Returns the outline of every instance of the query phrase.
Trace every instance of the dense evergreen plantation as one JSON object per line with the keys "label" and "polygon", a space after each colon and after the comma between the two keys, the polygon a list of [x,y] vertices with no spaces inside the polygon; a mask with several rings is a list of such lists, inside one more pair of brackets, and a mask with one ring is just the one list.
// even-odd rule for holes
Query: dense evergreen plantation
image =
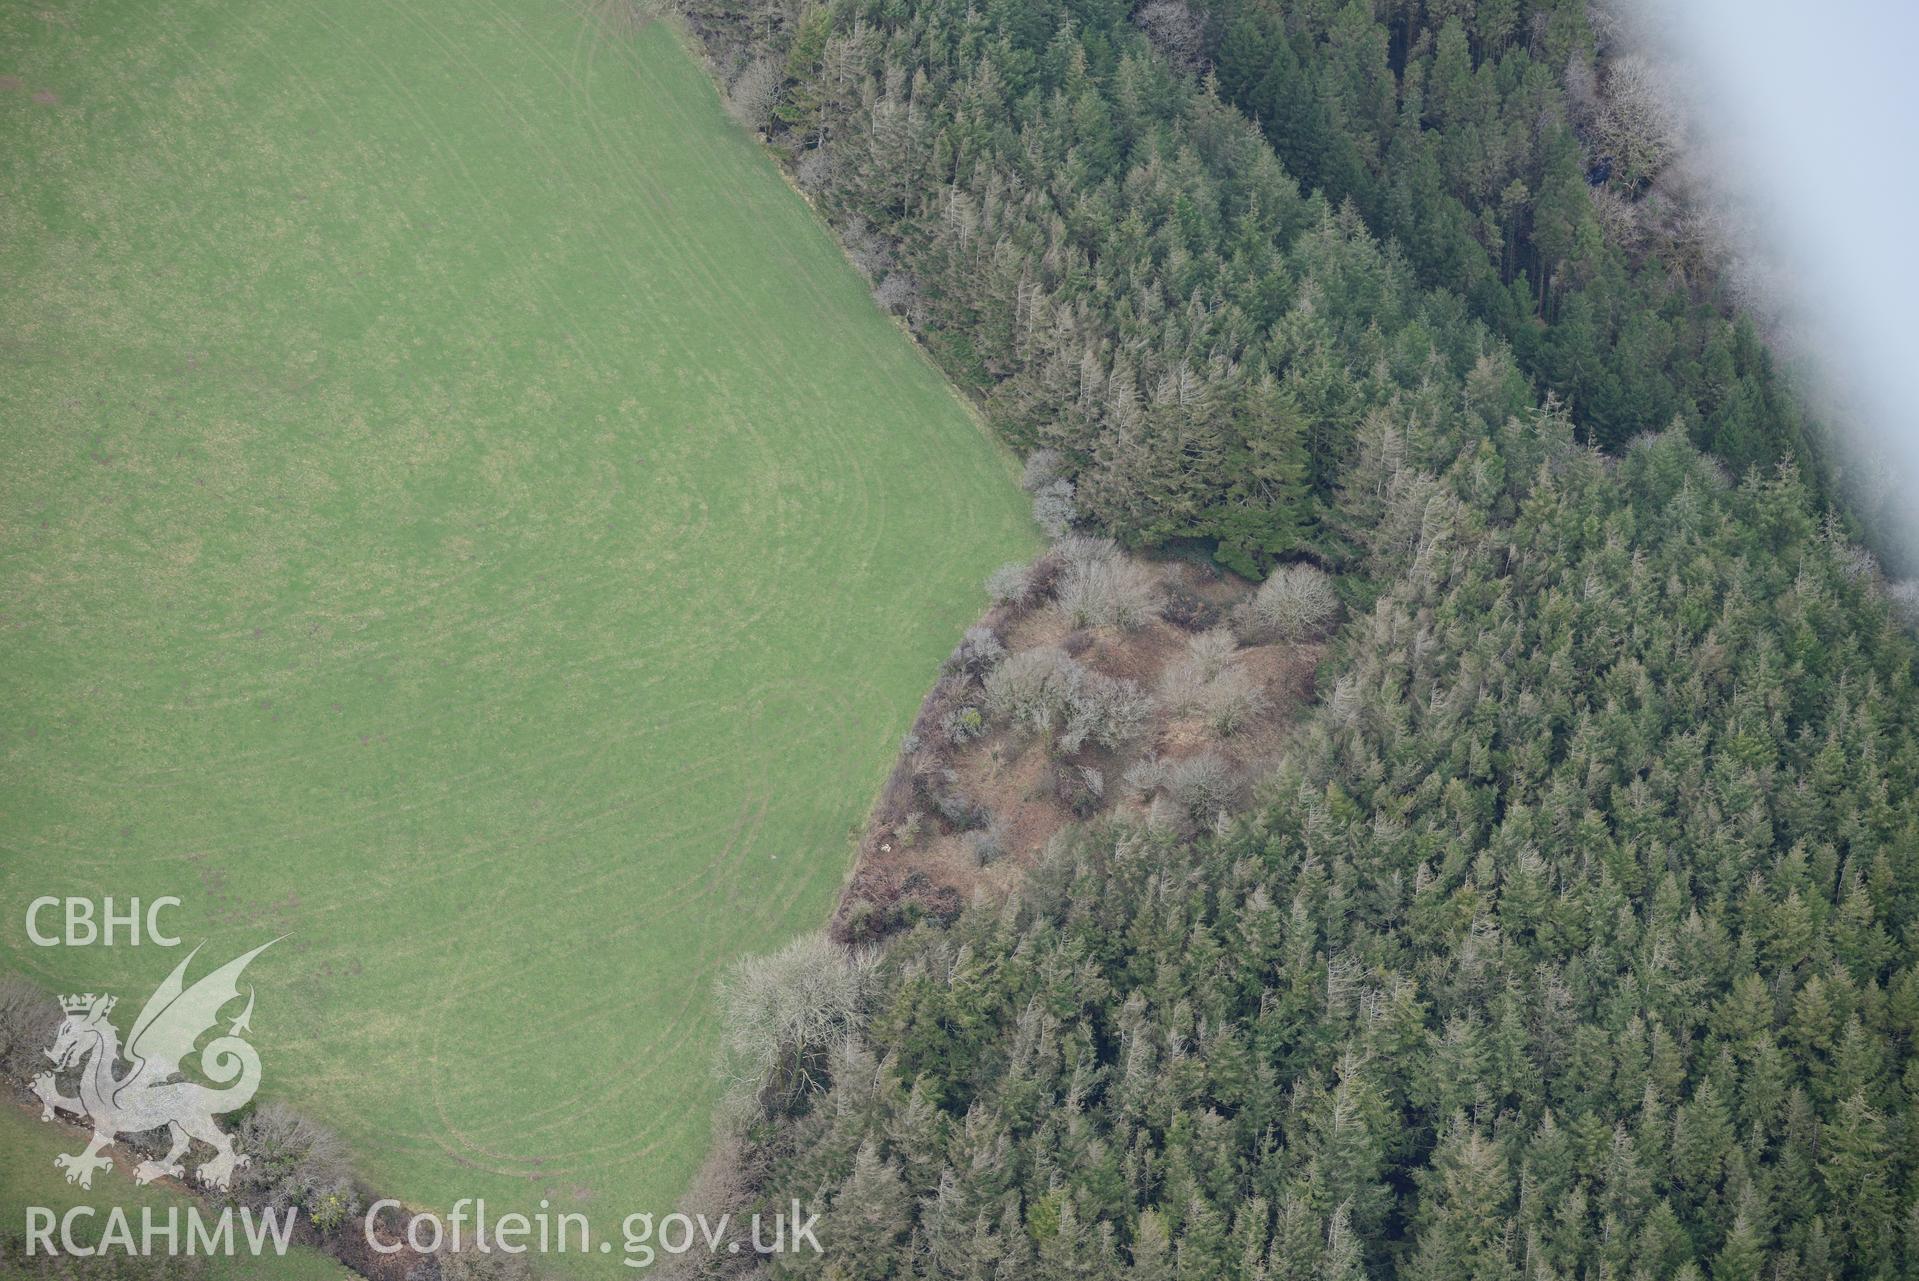
{"label": "dense evergreen plantation", "polygon": [[1382,516],[1371,555],[1394,584],[1347,634],[1340,679],[1268,806],[1226,835],[1188,844],[1136,832],[1090,831],[1036,872],[1025,897],[896,944],[866,1029],[832,1064],[833,1089],[797,1120],[767,1128],[768,1196],[825,1199],[837,1276],[1558,1278],[1708,1276],[1716,1280],[1907,1276],[1919,1258],[1911,1179],[1919,1160],[1919,1071],[1908,1070],[1919,1005],[1911,943],[1919,820],[1914,647],[1889,621],[1855,552],[1816,521],[1793,475],[1736,486],[1672,435],[1639,444],[1615,469],[1571,442],[1563,418],[1513,423],[1437,476],[1407,459],[1353,497]]}
{"label": "dense evergreen plantation", "polygon": [[[1251,574],[1304,547],[1334,554],[1345,545],[1320,519],[1367,413],[1414,402],[1446,419],[1459,411],[1454,389],[1494,342],[1455,294],[1420,290],[1403,258],[1380,247],[1354,212],[1302,194],[1253,126],[1159,57],[1112,3],[1079,11],[1020,3],[981,11],[960,0],[811,10],[803,21],[782,24],[774,10],[693,12],[721,56],[740,63],[731,96],[737,109],[801,148],[796,173],[836,224],[883,301],[906,313],[949,373],[981,396],[993,421],[1017,446],[1049,446],[1064,454],[1084,520],[1135,545],[1190,539],[1216,544],[1222,563]],[[1523,405],[1530,392],[1509,362],[1479,391],[1503,408]]]}
{"label": "dense evergreen plantation", "polygon": [[[1672,272],[1657,255],[1631,256],[1601,224],[1620,199],[1592,197],[1563,86],[1550,68],[1590,56],[1583,2],[1483,18],[1505,35],[1467,37],[1459,15],[1428,32],[1405,13],[1376,22],[1364,6],[1305,5],[1285,11],[1252,5],[1202,22],[1166,0],[1141,10],[1158,47],[1110,0],[976,6],[957,0],[875,0],[790,12],[726,0],[688,0],[692,17],[729,78],[735,114],[772,131],[888,306],[905,313],[953,378],[977,392],[1008,439],[1064,453],[1086,521],[1137,546],[1198,539],[1243,573],[1307,549],[1339,560],[1347,546],[1319,521],[1366,414],[1465,374],[1503,336],[1515,376],[1486,392],[1513,406],[1530,399],[1529,381],[1565,401],[1580,439],[1610,448],[1677,422],[1735,471],[1793,459],[1818,495],[1822,463],[1751,324],[1721,315],[1706,265]],[[1204,29],[1215,31],[1217,75],[1190,73]],[[1612,164],[1615,185],[1643,181],[1653,157]],[[1264,122],[1275,151],[1221,93]],[[1615,128],[1604,139],[1625,152],[1633,135]]]}
{"label": "dense evergreen plantation", "polygon": [[1526,371],[1570,403],[1583,436],[1612,449],[1648,428],[1683,419],[1693,439],[1738,470],[1796,457],[1818,463],[1807,429],[1749,323],[1728,317],[1709,247],[1634,204],[1671,159],[1672,140],[1631,62],[1595,77],[1586,0],[1483,0],[1476,4],[1275,4],[1268,0],[1211,0],[1207,12],[1220,93],[1257,120],[1301,185],[1354,201],[1377,233],[1402,245],[1419,281],[1455,290],[1512,345]]}
{"label": "dense evergreen plantation", "polygon": [[[1343,567],[1351,615],[1321,676],[1322,702],[1251,811],[1199,838],[1102,824],[1059,844],[1016,898],[895,939],[844,1039],[787,1075],[820,1088],[766,1091],[728,1160],[735,1203],[824,1206],[827,1255],[776,1260],[776,1275],[1095,1278],[1675,1278],[1788,1281],[1919,1276],[1919,974],[1912,930],[1919,919],[1919,650],[1893,620],[1877,568],[1826,511],[1796,413],[1749,326],[1720,312],[1710,284],[1608,240],[1573,124],[1566,70],[1591,53],[1582,5],[1378,6],[1219,4],[1197,18],[1178,6],[893,0],[798,10],[697,1],[692,14],[744,117],[770,131],[872,280],[1016,444],[1058,449],[1073,480],[1041,509],[1146,546],[1194,540],[1248,573],[1309,552]],[[1632,156],[1613,156],[1608,185],[1643,182]]]}

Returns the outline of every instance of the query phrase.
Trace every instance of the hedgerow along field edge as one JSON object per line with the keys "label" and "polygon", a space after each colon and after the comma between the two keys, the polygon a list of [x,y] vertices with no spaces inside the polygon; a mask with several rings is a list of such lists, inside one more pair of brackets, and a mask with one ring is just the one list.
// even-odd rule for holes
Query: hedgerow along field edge
{"label": "hedgerow along field edge", "polygon": [[[120,1207],[136,1240],[149,1220],[161,1229],[151,1239],[157,1251],[166,1252],[165,1224],[176,1225],[179,1252],[188,1252],[189,1212],[200,1213],[202,1236],[222,1241],[219,1216],[224,1206],[193,1198],[192,1194],[163,1183],[137,1187],[128,1170],[120,1167],[97,1176],[92,1189],[64,1184],[51,1164],[55,1155],[79,1151],[85,1136],[68,1126],[42,1124],[31,1111],[13,1106],[10,1099],[0,1110],[0,1204],[9,1214],[0,1231],[17,1241],[25,1225],[20,1207],[33,1204],[53,1214],[52,1241],[60,1249],[59,1225],[78,1207],[96,1210],[90,1217],[84,1211],[70,1220],[72,1239],[84,1248],[92,1248],[109,1232],[108,1206]],[[203,1261],[205,1281],[355,1281],[356,1274],[316,1248],[290,1242],[282,1255],[270,1245],[257,1255],[249,1251],[199,1254],[192,1256]],[[235,1241],[244,1240],[245,1223],[235,1214],[228,1236]],[[0,1276],[11,1275],[9,1254],[0,1253]]]}
{"label": "hedgerow along field edge", "polygon": [[1035,540],[1003,455],[892,323],[755,141],[724,120],[711,84],[664,24],[634,30],[554,2],[471,0],[436,7],[197,0],[112,8],[52,0],[0,11],[0,295],[5,303],[0,550],[4,963],[50,988],[112,990],[135,1008],[184,950],[30,947],[23,909],[38,894],[184,899],[172,921],[209,967],[284,934],[252,967],[263,1092],[340,1131],[372,1183],[425,1209],[483,1195],[495,1208],[583,1210],[603,1232],[630,1210],[668,1211],[704,1152],[712,1101],[713,983],[729,959],[822,923],[892,749],[994,564],[1030,553]]}

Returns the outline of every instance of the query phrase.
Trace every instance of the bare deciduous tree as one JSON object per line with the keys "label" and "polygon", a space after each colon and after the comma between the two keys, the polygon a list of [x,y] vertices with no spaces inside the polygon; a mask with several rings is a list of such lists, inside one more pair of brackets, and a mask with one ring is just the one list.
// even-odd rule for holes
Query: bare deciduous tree
{"label": "bare deciduous tree", "polygon": [[1049,735],[1064,719],[1072,688],[1084,674],[1080,665],[1056,647],[1046,646],[1013,653],[988,676],[984,683],[986,709],[994,718],[1007,721],[1031,734]]}
{"label": "bare deciduous tree", "polygon": [[1661,70],[1646,56],[1635,52],[1616,59],[1606,70],[1597,124],[1602,148],[1614,158],[1616,174],[1632,186],[1655,177],[1681,148],[1680,116],[1672,104],[1672,92]]}
{"label": "bare deciduous tree", "polygon": [[1235,736],[1267,710],[1269,702],[1257,683],[1241,668],[1229,668],[1219,673],[1202,691],[1198,709],[1208,728],[1215,736],[1223,738]]}
{"label": "bare deciduous tree", "polygon": [[1015,652],[989,674],[984,683],[988,713],[1032,734],[1050,737],[1066,754],[1078,751],[1089,740],[1111,749],[1138,736],[1145,728],[1151,709],[1150,699],[1131,680],[1120,680],[1086,668],[1054,646]]}
{"label": "bare deciduous tree", "polygon": [[731,1087],[730,1101],[739,1112],[778,1113],[802,1096],[824,1086],[830,1049],[857,1031],[862,1003],[872,980],[874,960],[870,954],[841,948],[820,932],[799,937],[775,953],[741,958],[731,966],[720,987],[722,1073]]}
{"label": "bare deciduous tree", "polygon": [[1219,738],[1236,735],[1270,706],[1257,682],[1235,664],[1236,644],[1231,634],[1222,628],[1192,637],[1186,654],[1168,666],[1163,675],[1159,692],[1160,704],[1172,715],[1196,714],[1204,720],[1209,731]]}
{"label": "bare deciduous tree", "polygon": [[909,274],[896,270],[885,276],[872,292],[876,304],[889,313],[900,313],[909,309],[917,296],[917,289]]}
{"label": "bare deciduous tree", "polygon": [[816,194],[825,190],[832,182],[835,176],[836,163],[834,152],[829,146],[821,145],[810,149],[803,153],[795,165],[797,183],[803,191]]}
{"label": "bare deciduous tree", "polygon": [[982,676],[1004,659],[1007,651],[999,636],[989,627],[977,626],[968,629],[960,643],[949,658],[947,665],[949,669],[975,676]]}
{"label": "bare deciduous tree", "polygon": [[725,106],[729,115],[743,126],[757,132],[766,129],[782,79],[780,71],[769,58],[761,58],[750,63],[734,78],[725,95]]}
{"label": "bare deciduous tree", "polygon": [[1201,63],[1202,31],[1200,23],[1183,0],[1149,0],[1134,16],[1134,22],[1169,61],[1189,71],[1197,69]]}
{"label": "bare deciduous tree", "polygon": [[1236,652],[1237,644],[1231,633],[1222,628],[1196,635],[1189,641],[1186,654],[1168,665],[1162,675],[1159,692],[1162,705],[1173,715],[1184,715],[1198,708],[1207,686],[1224,672]]}
{"label": "bare deciduous tree", "polygon": [[1118,546],[1110,537],[1083,534],[1069,534],[1059,539],[1052,549],[1052,554],[1064,568],[1068,568],[1113,559],[1119,555]]}
{"label": "bare deciduous tree", "polygon": [[1169,767],[1165,789],[1166,796],[1190,823],[1201,824],[1212,822],[1217,814],[1231,811],[1238,803],[1239,779],[1231,766],[1219,756],[1208,753],[1175,762]]}
{"label": "bare deciduous tree", "polygon": [[1894,614],[1909,628],[1919,631],[1919,580],[1904,580],[1892,584],[1888,589],[1888,594]]}
{"label": "bare deciduous tree", "polygon": [[1169,778],[1169,767],[1155,756],[1148,756],[1130,765],[1125,771],[1122,778],[1122,786],[1128,794],[1139,800],[1149,800],[1166,786]]}

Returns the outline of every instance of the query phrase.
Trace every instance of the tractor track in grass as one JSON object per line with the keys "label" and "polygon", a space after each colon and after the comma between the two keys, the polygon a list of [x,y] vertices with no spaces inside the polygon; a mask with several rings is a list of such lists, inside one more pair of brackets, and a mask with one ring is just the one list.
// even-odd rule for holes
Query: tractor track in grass
{"label": "tractor track in grass", "polygon": [[[182,896],[181,932],[215,956],[288,934],[258,965],[263,1092],[340,1131],[371,1184],[419,1207],[484,1194],[500,1205],[558,1187],[596,1217],[669,1208],[706,1148],[716,980],[730,960],[824,923],[899,732],[976,607],[984,572],[1030,551],[1033,537],[1006,460],[860,281],[772,160],[730,122],[675,32],[530,0],[452,0],[453,7],[174,0],[114,18],[74,0],[44,0],[59,22],[0,12],[0,134],[0,304],[24,320],[0,342],[0,647],[0,910],[40,894]],[[151,992],[164,953],[42,951],[6,934],[0,964],[50,988]]]}

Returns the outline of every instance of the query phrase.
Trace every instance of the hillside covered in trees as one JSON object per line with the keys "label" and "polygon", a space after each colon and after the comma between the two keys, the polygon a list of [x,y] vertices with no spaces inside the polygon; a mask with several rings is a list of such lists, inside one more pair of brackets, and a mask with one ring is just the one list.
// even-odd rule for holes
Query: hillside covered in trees
{"label": "hillside covered in trees", "polygon": [[1570,442],[1563,419],[1540,415],[1438,477],[1407,460],[1384,475],[1371,556],[1393,585],[1346,633],[1340,679],[1264,806],[1223,834],[1188,841],[1142,829],[1089,829],[1036,870],[1020,898],[905,937],[887,956],[860,1033],[832,1053],[830,1091],[761,1126],[767,1197],[824,1201],[836,1276],[1487,1277],[1871,1277],[1908,1275],[1919,1254],[1912,1185],[1919,1141],[1919,978],[1910,944],[1919,820],[1913,644],[1892,624],[1857,552],[1816,521],[1791,474],[1734,487],[1679,438],[1642,442],[1615,469]]}
{"label": "hillside covered in trees", "polygon": [[1307,554],[1341,569],[1349,616],[1321,670],[1319,705],[1251,806],[1203,831],[1101,820],[1058,842],[1015,895],[897,937],[876,959],[849,961],[830,1035],[782,1048],[756,1097],[705,1193],[724,1203],[823,1207],[826,1256],[774,1260],[774,1274],[855,1277],[1679,1278],[1791,1281],[1919,1275],[1919,975],[1912,928],[1919,915],[1919,650],[1894,617],[1881,574],[1826,505],[1815,452],[1761,345],[1702,275],[1677,274],[1610,233],[1604,209],[1645,179],[1626,154],[1595,180],[1579,132],[1591,37],[1583,5],[1128,7],[892,0],[797,10],[697,0],[691,13],[742,117],[771,133],[869,277],[1013,442],[1066,460],[1040,515],[1159,548],[1191,541],[1249,575]]}
{"label": "hillside covered in trees", "polygon": [[1524,370],[1571,405],[1583,437],[1612,449],[1647,429],[1683,419],[1692,438],[1737,471],[1793,458],[1823,466],[1796,403],[1778,378],[1748,319],[1734,317],[1715,263],[1718,248],[1683,200],[1657,184],[1678,150],[1681,127],[1661,69],[1637,52],[1607,62],[1594,59],[1595,27],[1622,27],[1628,19],[1580,1],[1483,0],[1475,4],[1273,4],[1266,0],[1208,0],[1205,49],[1217,65],[1219,93],[1254,118],[1302,185],[1355,203],[1378,233],[1401,246],[1418,280],[1460,293],[1472,311],[1511,344]]}
{"label": "hillside covered in trees", "polygon": [[[1014,445],[1060,449],[1075,487],[1073,515],[1136,546],[1195,539],[1247,574],[1307,549],[1338,560],[1348,547],[1321,519],[1368,412],[1449,416],[1459,405],[1427,394],[1491,359],[1473,394],[1514,410],[1546,391],[1566,403],[1579,438],[1609,448],[1676,422],[1733,471],[1794,460],[1817,497],[1825,464],[1750,323],[1728,312],[1703,252],[1631,211],[1629,199],[1658,168],[1660,135],[1621,106],[1564,82],[1592,58],[1584,3],[1480,5],[1475,26],[1395,6],[1386,19],[1359,3],[1188,10],[1174,0],[1154,0],[1135,15],[1109,1],[975,6],[951,0],[790,7],[687,0],[740,119],[770,131],[886,306],[902,314]],[[1585,167],[1595,154],[1611,178],[1595,188]]]}

